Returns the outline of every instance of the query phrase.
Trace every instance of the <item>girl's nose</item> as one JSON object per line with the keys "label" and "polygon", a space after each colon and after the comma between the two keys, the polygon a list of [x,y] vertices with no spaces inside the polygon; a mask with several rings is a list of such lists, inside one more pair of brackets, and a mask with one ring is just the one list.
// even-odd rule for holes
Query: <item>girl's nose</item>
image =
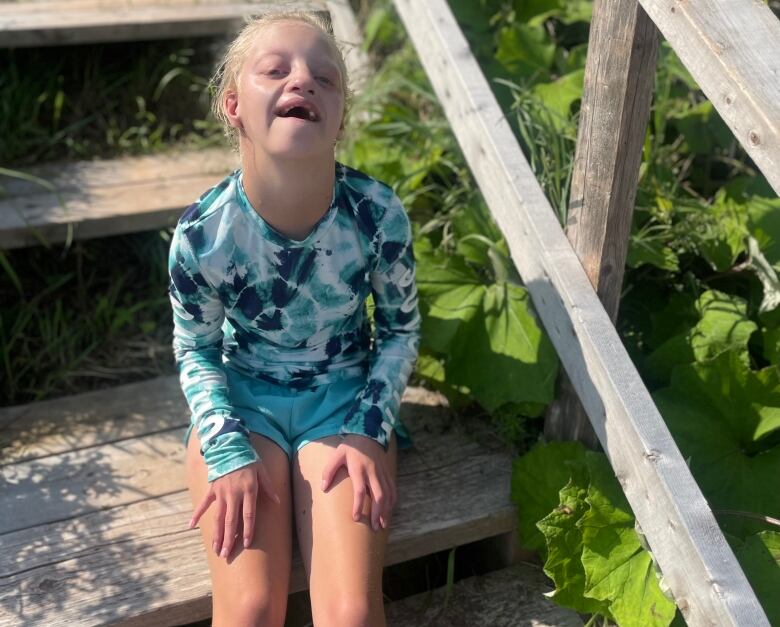
{"label": "girl's nose", "polygon": [[314,94],[314,90],[316,82],[311,72],[306,69],[300,68],[293,73],[290,84],[292,90],[306,91],[307,93]]}

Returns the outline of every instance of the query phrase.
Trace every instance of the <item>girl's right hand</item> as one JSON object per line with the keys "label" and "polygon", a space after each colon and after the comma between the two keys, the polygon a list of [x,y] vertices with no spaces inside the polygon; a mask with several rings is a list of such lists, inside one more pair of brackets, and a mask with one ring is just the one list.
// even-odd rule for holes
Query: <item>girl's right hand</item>
{"label": "girl's right hand", "polygon": [[196,508],[189,525],[193,529],[212,503],[216,502],[214,524],[213,549],[218,556],[226,558],[230,555],[233,549],[238,528],[239,516],[243,521],[243,547],[248,548],[251,544],[254,534],[258,489],[262,490],[263,494],[278,504],[280,500],[274,490],[269,475],[260,460],[223,476],[210,483],[208,491]]}

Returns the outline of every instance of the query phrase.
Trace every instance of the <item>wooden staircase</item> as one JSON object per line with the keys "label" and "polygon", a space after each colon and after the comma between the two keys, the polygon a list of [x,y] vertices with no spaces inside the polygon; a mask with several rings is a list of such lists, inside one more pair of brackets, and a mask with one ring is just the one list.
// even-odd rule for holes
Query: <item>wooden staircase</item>
{"label": "wooden staircase", "polygon": [[[183,437],[189,413],[175,377],[166,377],[105,390],[0,410],[0,580],[0,625],[176,625],[209,617],[210,610],[210,581],[199,531],[186,528],[192,509],[185,485]],[[474,442],[454,428],[441,396],[419,388],[407,389],[401,414],[413,434],[414,449],[400,452],[398,482],[399,500],[390,535],[386,565],[394,564],[497,535],[510,539],[516,525],[516,511],[509,499],[511,460],[508,454]],[[543,616],[555,616],[555,625],[572,625],[577,616],[555,607],[541,595],[546,588],[539,571],[528,567],[500,577],[502,590],[511,585],[525,591],[511,603],[524,599]],[[294,554],[291,593],[308,587],[300,558]],[[420,609],[419,603],[410,601],[407,609],[392,610],[402,617]],[[489,586],[482,604],[493,604]],[[488,624],[472,614],[473,622],[463,624]],[[509,602],[496,596],[496,604]]]}
{"label": "wooden staircase", "polygon": [[[173,625],[202,620],[210,616],[210,582],[199,531],[186,529],[192,509],[184,481],[182,440],[189,414],[175,377],[166,377],[105,390],[0,410],[0,625]],[[44,165],[28,170],[26,180],[0,177],[0,250],[172,227],[184,208],[236,166],[235,156],[225,148],[133,158]],[[506,452],[477,443],[455,428],[441,397],[418,387],[407,390],[401,412],[414,437],[414,449],[399,453],[398,500],[385,563],[397,564],[487,538],[497,538],[504,546],[513,546],[517,513],[509,498],[511,459]],[[58,2],[29,0],[0,4],[0,47],[23,47],[208,35],[234,31],[245,16],[281,6],[329,12],[334,18],[345,15],[346,2],[220,2],[216,0],[71,0]],[[387,605],[388,625],[582,625],[577,615],[552,605],[542,594],[549,587],[538,566],[516,565],[488,576],[456,583],[449,597],[443,589]],[[290,592],[305,590],[307,585],[300,557],[294,556]],[[503,566],[514,560],[504,555]]]}

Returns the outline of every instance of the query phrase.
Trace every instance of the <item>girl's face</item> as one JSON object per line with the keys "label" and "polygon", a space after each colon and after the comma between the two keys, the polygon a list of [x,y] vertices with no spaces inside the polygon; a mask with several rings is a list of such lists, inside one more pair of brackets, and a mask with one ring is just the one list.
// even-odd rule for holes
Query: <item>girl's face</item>
{"label": "girl's face", "polygon": [[248,141],[255,152],[259,151],[271,156],[291,158],[311,157],[319,155],[332,157],[334,145],[341,132],[344,113],[344,92],[340,70],[328,41],[316,28],[302,22],[287,21],[270,24],[262,30],[259,39],[250,50],[238,77],[237,92],[228,92],[225,98],[225,108],[230,123],[239,129],[242,145]]}

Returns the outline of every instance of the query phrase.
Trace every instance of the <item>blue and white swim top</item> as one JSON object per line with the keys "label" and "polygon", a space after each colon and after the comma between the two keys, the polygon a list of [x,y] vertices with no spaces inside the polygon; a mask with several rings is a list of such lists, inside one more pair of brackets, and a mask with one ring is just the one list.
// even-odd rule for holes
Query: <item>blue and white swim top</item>
{"label": "blue and white swim top", "polygon": [[[330,208],[303,241],[291,240],[274,230],[251,206],[242,187],[240,170],[231,174],[187,209],[174,231],[169,257],[170,291],[174,322],[173,346],[182,384],[211,480],[258,460],[243,422],[229,402],[224,368],[229,367],[243,374],[290,387],[307,388],[361,375],[367,382],[345,417],[341,434],[364,434],[386,447],[394,429],[403,447],[409,439],[397,416],[402,394],[418,353],[420,323],[410,225],[406,212],[390,187],[338,162]],[[364,302],[370,293],[375,303],[373,340]]]}

